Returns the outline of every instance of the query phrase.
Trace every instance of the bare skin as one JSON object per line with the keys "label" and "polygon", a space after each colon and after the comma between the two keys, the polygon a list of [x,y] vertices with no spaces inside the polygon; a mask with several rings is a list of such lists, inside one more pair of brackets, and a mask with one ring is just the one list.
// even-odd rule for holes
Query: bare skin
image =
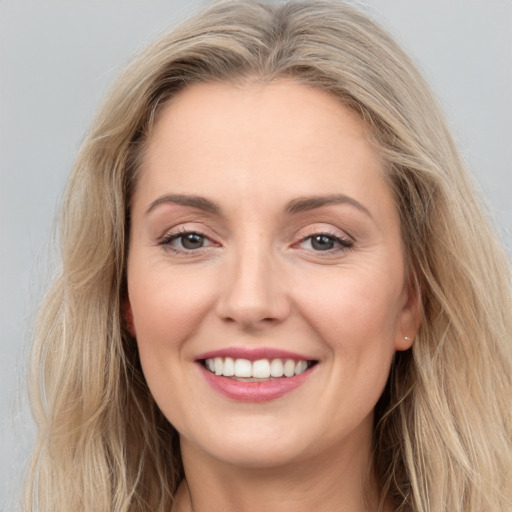
{"label": "bare skin", "polygon": [[[314,510],[320,512],[368,512],[377,510],[377,498],[372,489],[359,479],[359,475],[365,473],[355,465],[347,467],[336,461],[326,461],[324,457],[315,462],[311,461],[307,472],[303,473],[300,469],[292,467],[275,468],[271,470],[260,470],[233,468],[220,468],[217,464],[201,467],[188,463],[187,474],[191,476],[180,485],[172,512],[220,512],[224,510],[251,512],[259,512],[264,504],[265,510],[276,511],[301,511]],[[338,471],[338,475],[344,475],[344,479],[333,480],[331,471]],[[383,512],[392,512],[392,507],[387,502]]]}
{"label": "bare skin", "polygon": [[[159,407],[180,434],[186,481],[180,486],[172,512],[312,512],[375,512],[377,487],[371,476],[373,410],[386,382],[394,352],[410,348],[418,322],[418,298],[406,279],[398,214],[377,153],[361,118],[324,92],[285,80],[264,85],[196,84],[184,90],[165,107],[158,118],[141,169],[141,175],[133,200],[128,272],[128,316],[133,317],[132,330],[137,341],[145,378]],[[245,350],[249,348],[292,351],[309,363],[300,385],[279,397],[256,401],[228,396],[211,385],[211,373],[199,355],[212,351]]]}

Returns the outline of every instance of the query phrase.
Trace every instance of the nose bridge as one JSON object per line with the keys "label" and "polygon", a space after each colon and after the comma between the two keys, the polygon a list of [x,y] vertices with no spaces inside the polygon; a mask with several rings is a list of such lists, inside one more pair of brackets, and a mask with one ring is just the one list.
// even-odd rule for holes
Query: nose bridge
{"label": "nose bridge", "polygon": [[287,316],[289,309],[288,302],[279,278],[279,270],[275,255],[269,245],[256,236],[250,236],[235,247],[232,256],[227,264],[227,273],[219,302],[218,312],[223,319],[236,322],[245,327],[255,327],[259,325],[280,322]]}

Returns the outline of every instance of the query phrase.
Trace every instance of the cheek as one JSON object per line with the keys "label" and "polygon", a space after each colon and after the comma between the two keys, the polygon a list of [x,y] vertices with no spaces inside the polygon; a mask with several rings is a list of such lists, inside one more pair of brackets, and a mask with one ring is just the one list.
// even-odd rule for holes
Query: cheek
{"label": "cheek", "polygon": [[349,269],[344,269],[326,279],[316,279],[304,284],[299,301],[302,313],[317,330],[323,333],[323,338],[330,340],[334,348],[338,347],[350,349],[373,342],[378,342],[392,346],[400,316],[400,291],[395,280],[380,273],[372,272],[356,272]]}
{"label": "cheek", "polygon": [[[177,428],[182,428],[182,419],[186,417],[188,401],[183,399],[189,391],[182,371],[191,357],[188,341],[193,339],[202,318],[212,309],[212,292],[216,286],[206,284],[204,275],[199,276],[181,267],[176,270],[170,269],[168,265],[143,265],[133,257],[128,267],[128,290],[139,355],[144,375],[150,390],[159,407],[171,423]],[[181,393],[169,392],[170,389],[181,389]]]}
{"label": "cheek", "polygon": [[[345,268],[324,277],[317,274],[315,279],[308,279],[295,289],[298,307],[312,335],[326,349],[325,364],[327,379],[314,405],[325,414],[318,417],[321,423],[327,414],[333,427],[329,429],[319,423],[318,428],[322,429],[325,442],[335,441],[341,435],[337,425],[344,425],[344,432],[355,429],[365,418],[369,418],[386,384],[394,352],[394,338],[398,317],[400,292],[396,281],[380,272],[359,272],[354,269]],[[305,407],[304,414],[309,414]]]}
{"label": "cheek", "polygon": [[211,307],[213,299],[212,292],[216,287],[206,282],[204,274],[193,272],[188,272],[184,267],[173,271],[166,265],[157,266],[150,268],[138,266],[137,261],[133,261],[128,270],[129,296],[137,340],[142,357],[149,351],[175,351],[180,349],[185,339],[192,335],[199,324],[199,320]]}

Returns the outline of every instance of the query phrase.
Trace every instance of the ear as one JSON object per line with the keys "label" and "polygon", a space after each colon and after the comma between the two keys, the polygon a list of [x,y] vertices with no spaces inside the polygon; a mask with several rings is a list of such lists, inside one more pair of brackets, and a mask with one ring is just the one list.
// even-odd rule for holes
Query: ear
{"label": "ear", "polygon": [[132,337],[135,338],[136,336],[134,322],[132,309],[131,304],[128,297],[124,299],[122,306],[122,310],[123,318],[126,328]]}
{"label": "ear", "polygon": [[394,347],[396,351],[403,351],[411,348],[420,326],[423,315],[423,310],[419,285],[418,281],[413,275],[409,275],[404,285],[402,307],[399,316],[399,321],[395,338],[395,343]]}

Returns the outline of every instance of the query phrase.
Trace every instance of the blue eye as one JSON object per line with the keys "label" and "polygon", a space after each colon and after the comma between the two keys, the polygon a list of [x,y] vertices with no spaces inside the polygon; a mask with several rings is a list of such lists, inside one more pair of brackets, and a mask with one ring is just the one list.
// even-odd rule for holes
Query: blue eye
{"label": "blue eye", "polygon": [[300,243],[301,247],[319,252],[342,250],[352,247],[352,241],[347,240],[335,235],[323,233],[317,233],[306,238]]}

